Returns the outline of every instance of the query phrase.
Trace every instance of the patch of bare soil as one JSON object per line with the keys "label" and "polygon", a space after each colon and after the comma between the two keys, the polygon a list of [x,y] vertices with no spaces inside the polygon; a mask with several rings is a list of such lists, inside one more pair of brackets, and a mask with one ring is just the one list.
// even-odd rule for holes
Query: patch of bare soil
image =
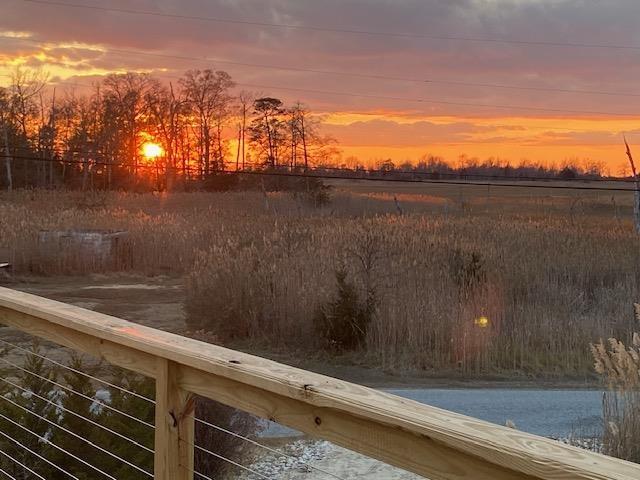
{"label": "patch of bare soil", "polygon": [[115,275],[93,275],[86,277],[52,277],[26,278],[4,286],[114,316],[137,323],[164,330],[177,331],[185,328],[185,314],[183,309],[184,293],[182,280],[169,277],[146,277]]}

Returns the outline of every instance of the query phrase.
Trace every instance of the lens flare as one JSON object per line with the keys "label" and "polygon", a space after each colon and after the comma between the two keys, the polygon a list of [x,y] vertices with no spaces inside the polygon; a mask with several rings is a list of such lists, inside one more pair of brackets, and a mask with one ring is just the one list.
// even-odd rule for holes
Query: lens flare
{"label": "lens flare", "polygon": [[489,319],[485,316],[481,316],[481,317],[475,319],[474,322],[475,325],[480,328],[487,328],[490,324],[490,323]]}

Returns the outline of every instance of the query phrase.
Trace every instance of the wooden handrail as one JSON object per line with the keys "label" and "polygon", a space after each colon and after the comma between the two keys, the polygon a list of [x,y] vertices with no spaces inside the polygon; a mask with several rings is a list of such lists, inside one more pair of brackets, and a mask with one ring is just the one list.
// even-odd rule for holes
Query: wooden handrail
{"label": "wooden handrail", "polygon": [[[640,480],[640,465],[604,456],[540,437],[450,412],[357,385],[214,345],[205,343],[59,302],[0,287],[0,323],[71,348],[101,357],[113,364],[155,378],[158,391],[156,422],[188,416],[175,414],[191,407],[188,394],[197,394],[279,423],[435,480],[462,480],[543,479],[552,480],[601,479]],[[193,462],[193,454],[176,450],[178,434],[163,426],[156,435],[156,451],[163,456],[182,455],[182,462]],[[156,479],[187,479],[184,468],[177,474],[179,459],[156,459]],[[192,435],[192,425],[172,425],[183,430],[182,434]]]}

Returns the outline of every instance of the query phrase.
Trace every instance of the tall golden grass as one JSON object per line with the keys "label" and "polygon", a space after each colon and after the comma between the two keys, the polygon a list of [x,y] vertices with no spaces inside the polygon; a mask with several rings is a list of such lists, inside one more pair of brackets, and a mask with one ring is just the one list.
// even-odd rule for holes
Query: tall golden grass
{"label": "tall golden grass", "polygon": [[629,331],[630,323],[624,320],[624,307],[639,291],[638,242],[630,221],[622,221],[609,211],[610,199],[592,199],[582,202],[580,215],[570,214],[574,200],[562,197],[468,197],[461,203],[458,190],[433,196],[398,195],[404,215],[399,216],[392,195],[338,192],[329,206],[318,209],[288,195],[257,192],[207,194],[201,193],[162,195],[108,194],[96,201],[78,193],[22,192],[2,196],[0,247],[8,250],[17,273],[62,274],[86,273],[98,267],[67,252],[58,252],[58,259],[43,262],[36,243],[39,230],[93,228],[128,231],[130,237],[109,269],[185,276],[189,322],[194,329],[211,329],[227,341],[246,340],[273,348],[303,350],[320,346],[313,325],[313,315],[336,295],[335,272],[342,269],[363,297],[372,287],[376,294],[376,309],[363,350],[356,354],[359,361],[394,369],[443,371],[453,369],[463,373],[588,374],[592,365],[588,344]]}
{"label": "tall golden grass", "polygon": [[[602,376],[609,390],[603,398],[603,449],[606,454],[638,463],[640,463],[640,336],[637,332],[631,336],[628,348],[622,341],[612,338],[606,344],[602,341],[591,346],[596,371]],[[635,304],[635,317],[640,323],[640,305]]]}

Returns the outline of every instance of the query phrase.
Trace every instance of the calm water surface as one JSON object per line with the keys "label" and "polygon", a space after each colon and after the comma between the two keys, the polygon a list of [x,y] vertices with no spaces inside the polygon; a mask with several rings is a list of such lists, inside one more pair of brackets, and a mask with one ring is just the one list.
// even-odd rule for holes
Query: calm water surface
{"label": "calm water surface", "polygon": [[[601,430],[601,410],[602,392],[595,390],[534,390],[512,389],[403,389],[386,391],[413,400],[430,405],[502,425],[508,420],[513,421],[519,430],[548,437],[566,437],[573,433],[590,436],[598,434]],[[290,436],[293,431],[271,423],[263,435],[270,436]]]}
{"label": "calm water surface", "polygon": [[452,390],[444,389],[412,390],[386,390],[391,393],[423,403],[502,425],[511,419],[519,430],[544,436],[566,436],[572,433],[595,434],[601,431],[601,412],[602,392],[594,390],[556,390],[462,389]]}

